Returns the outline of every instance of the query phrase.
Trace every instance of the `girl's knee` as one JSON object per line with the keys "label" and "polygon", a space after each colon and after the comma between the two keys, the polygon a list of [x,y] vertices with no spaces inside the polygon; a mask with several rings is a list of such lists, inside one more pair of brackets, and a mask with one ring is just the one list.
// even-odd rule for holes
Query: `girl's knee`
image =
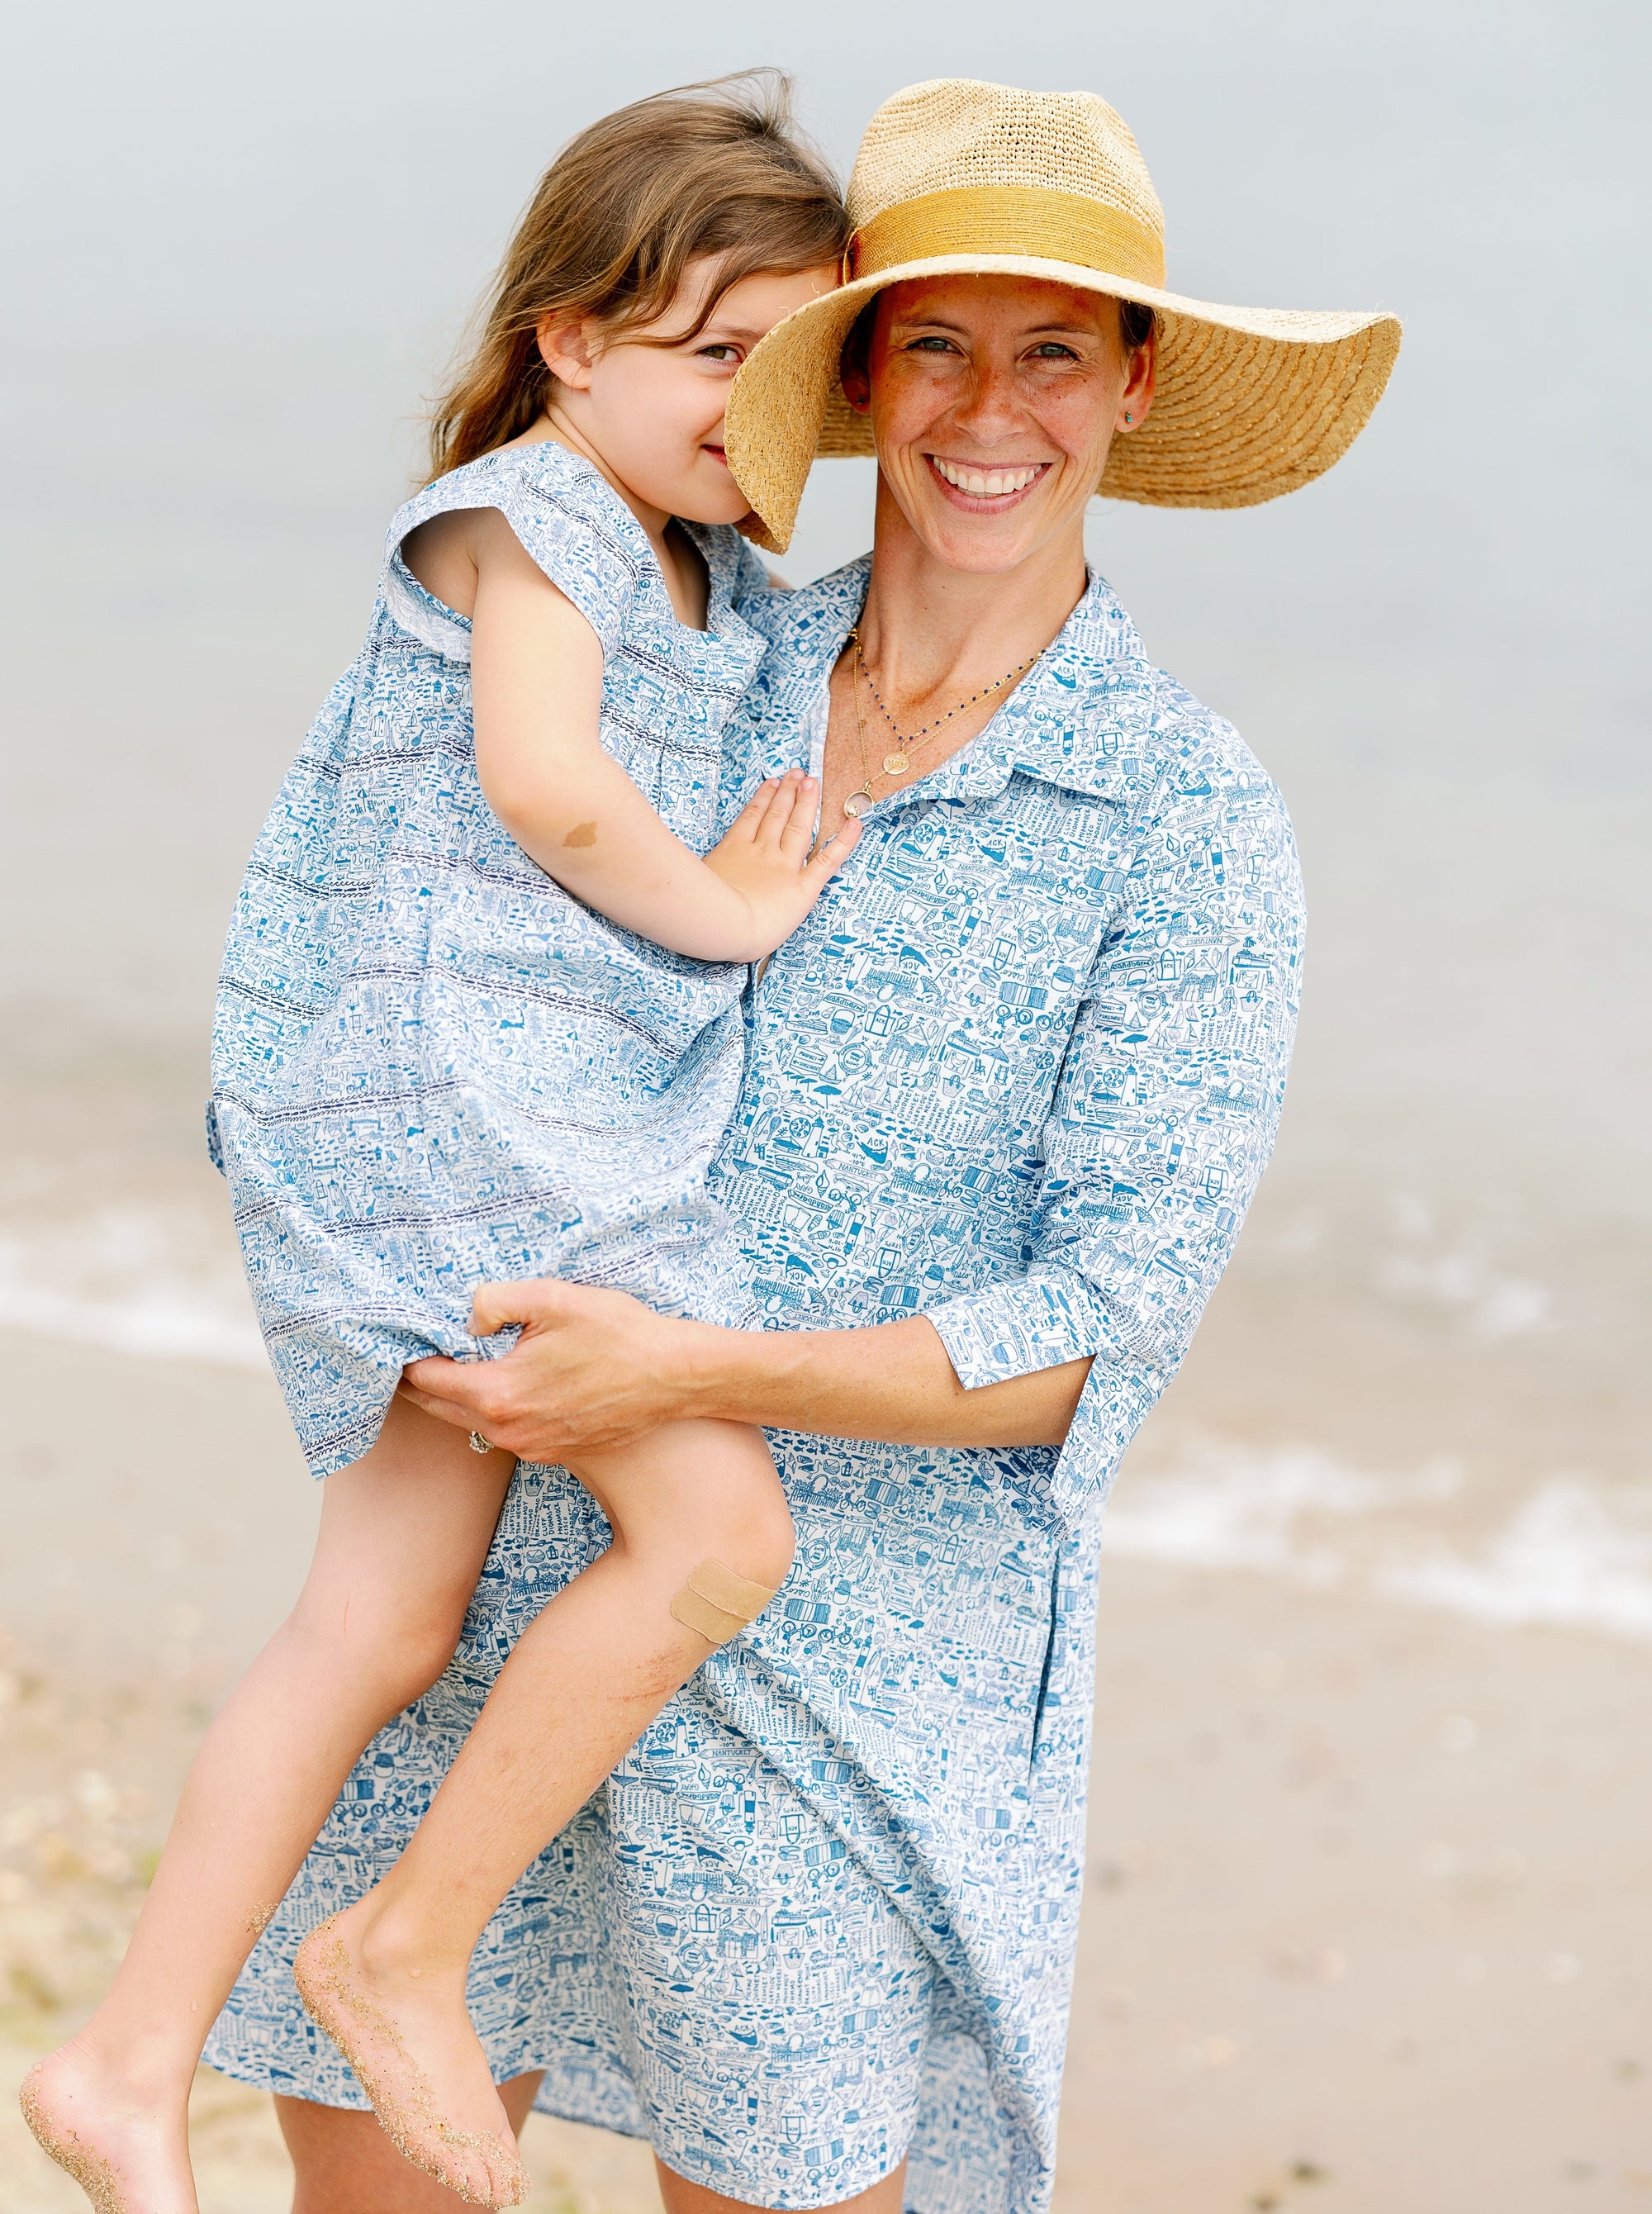
{"label": "girl's knee", "polygon": [[709,1521],[705,1532],[705,1552],[742,1579],[777,1590],[791,1570],[795,1550],[795,1529],[781,1485],[771,1471],[765,1478],[757,1477],[720,1504],[719,1513]]}
{"label": "girl's knee", "polygon": [[431,1689],[445,1672],[455,1654],[463,1626],[464,1609],[461,1606],[446,1615],[434,1614],[386,1630],[378,1679],[395,1713]]}
{"label": "girl's knee", "polygon": [[795,1552],[796,1532],[788,1508],[777,1483],[774,1488],[774,1498],[762,1518],[742,1530],[739,1550],[750,1565],[740,1570],[756,1581],[778,1588],[791,1571]]}
{"label": "girl's knee", "polygon": [[766,1449],[743,1456],[707,1505],[704,1520],[705,1549],[740,1575],[756,1582],[778,1587],[790,1570],[795,1546],[795,1532],[786,1495]]}
{"label": "girl's knee", "polygon": [[726,1425],[694,1424],[677,1440],[666,1439],[669,1455],[629,1465],[575,1469],[608,1518],[616,1553],[639,1567],[648,1581],[676,1589],[701,1561],[712,1560],[746,1583],[776,1590],[790,1573],[796,1538],[784,1490],[760,1434]]}

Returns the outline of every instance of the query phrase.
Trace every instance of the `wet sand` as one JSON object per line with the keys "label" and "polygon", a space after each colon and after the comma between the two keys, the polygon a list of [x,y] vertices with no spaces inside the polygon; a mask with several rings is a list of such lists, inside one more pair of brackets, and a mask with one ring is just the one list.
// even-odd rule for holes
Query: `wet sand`
{"label": "wet sand", "polygon": [[[1643,1757],[1652,1648],[1576,1630],[1484,1626],[1280,1572],[1180,1568],[1126,1557],[1122,1544],[1104,1577],[1092,1849],[1055,2199],[1062,2214],[1539,2214],[1652,2207],[1652,1777]],[[0,1384],[9,1410],[0,1612],[12,1642],[0,1664],[0,2043],[9,2082],[88,2009],[118,1955],[182,1771],[217,1693],[278,1616],[302,1570],[315,1509],[271,1385],[256,1372],[134,1360],[20,1334],[0,1339]],[[274,2214],[287,2205],[288,2170],[264,2101],[204,2074],[197,2128],[204,2214]],[[621,2214],[658,2207],[642,2148],[536,2119],[528,2144],[540,2208]],[[27,2140],[8,2101],[0,2109],[0,2214],[54,2214],[78,2199]],[[1121,1479],[1118,1530],[1151,1508],[1174,1408]]]}

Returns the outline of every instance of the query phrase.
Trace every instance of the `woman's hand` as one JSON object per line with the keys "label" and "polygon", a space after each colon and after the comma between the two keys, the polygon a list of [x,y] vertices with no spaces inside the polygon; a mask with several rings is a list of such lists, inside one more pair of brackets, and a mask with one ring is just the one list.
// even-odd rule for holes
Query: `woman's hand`
{"label": "woman's hand", "polygon": [[548,1279],[480,1287],[473,1303],[472,1331],[483,1337],[511,1324],[521,1324],[521,1336],[510,1353],[494,1361],[463,1362],[436,1357],[414,1362],[404,1372],[403,1391],[426,1411],[534,1463],[559,1465],[583,1452],[623,1444],[673,1419],[697,1411],[687,1403],[692,1342],[706,1326],[664,1317],[629,1294]]}

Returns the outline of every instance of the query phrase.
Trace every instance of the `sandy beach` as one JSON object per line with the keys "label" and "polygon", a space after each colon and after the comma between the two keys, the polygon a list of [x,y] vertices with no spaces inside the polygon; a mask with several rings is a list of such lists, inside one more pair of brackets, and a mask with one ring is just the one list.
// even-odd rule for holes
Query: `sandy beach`
{"label": "sandy beach", "polygon": [[[1258,1564],[1182,1565],[1161,1557],[1202,1528],[1210,1553],[1215,1441],[1199,1422],[1237,1350],[1234,1324],[1219,1324],[1123,1472],[1103,1597],[1090,1872],[1064,2107],[1057,2205],[1064,2214],[1545,2214],[1652,2205],[1652,1879],[1642,1846],[1652,1821],[1652,1781],[1642,1756],[1652,1646],[1602,1631],[1477,1622],[1374,1587],[1392,1545],[1297,1472],[1295,1514],[1280,1508],[1280,1457],[1230,1443]],[[0,1902],[1,2030],[8,2083],[88,2009],[118,1956],[182,1771],[216,1697],[279,1613],[301,1571],[315,1506],[267,1377],[222,1361],[150,1361],[17,1331],[0,1341],[0,1373],[15,1434],[5,1449]],[[204,2072],[196,2127],[204,2214],[278,2214],[290,2174],[265,2101]],[[658,2205],[642,2148],[536,2119],[527,2141],[539,2209],[631,2214]],[[0,2109],[0,2214],[68,2214],[78,2197],[28,2142],[9,2099]],[[1335,1569],[1311,1533],[1335,1526],[1347,1557]],[[64,1403],[81,1410],[73,1440],[48,1419]]]}

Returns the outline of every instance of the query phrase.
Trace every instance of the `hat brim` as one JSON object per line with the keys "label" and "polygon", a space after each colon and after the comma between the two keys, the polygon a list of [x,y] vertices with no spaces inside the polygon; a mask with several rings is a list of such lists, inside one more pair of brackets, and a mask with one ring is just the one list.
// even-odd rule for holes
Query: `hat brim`
{"label": "hat brim", "polygon": [[748,534],[775,552],[786,549],[812,459],[874,453],[870,419],[849,407],[839,382],[840,351],[856,317],[876,293],[908,279],[951,274],[1010,274],[1130,300],[1154,308],[1161,320],[1153,409],[1141,427],[1115,438],[1098,490],[1101,496],[1166,506],[1227,508],[1260,504],[1299,488],[1327,471],[1358,436],[1382,394],[1400,346],[1401,323],[1388,312],[1317,312],[1255,309],[1198,301],[1080,265],[1031,257],[954,254],[908,262],[863,277],[810,303],[772,328],[742,366],[731,389],[725,424],[727,461],[756,518]]}

